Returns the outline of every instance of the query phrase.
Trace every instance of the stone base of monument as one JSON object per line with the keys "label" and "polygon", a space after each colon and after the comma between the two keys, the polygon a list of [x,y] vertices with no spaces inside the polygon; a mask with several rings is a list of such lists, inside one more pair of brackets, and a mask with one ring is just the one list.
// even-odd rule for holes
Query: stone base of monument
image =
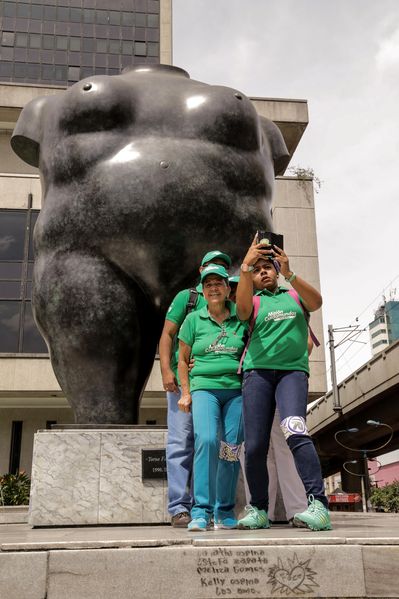
{"label": "stone base of monument", "polygon": [[165,452],[167,431],[165,427],[154,428],[130,426],[106,427],[65,427],[59,429],[41,430],[35,434],[32,470],[32,483],[29,514],[29,523],[32,527],[119,524],[160,524],[168,522],[166,466]]}

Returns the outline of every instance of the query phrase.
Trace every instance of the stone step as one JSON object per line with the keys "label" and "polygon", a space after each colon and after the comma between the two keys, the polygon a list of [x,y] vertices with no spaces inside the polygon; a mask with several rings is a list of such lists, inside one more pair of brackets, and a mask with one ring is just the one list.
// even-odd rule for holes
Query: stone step
{"label": "stone step", "polygon": [[333,531],[315,533],[308,530],[277,526],[269,530],[249,531],[211,531],[204,533],[193,533],[167,526],[135,527],[103,527],[32,529],[26,525],[4,525],[0,527],[0,599],[125,599],[131,597],[137,599],[205,599],[254,597],[261,599],[272,597],[322,597],[326,598],[373,597],[399,597],[399,525],[397,516],[378,514],[333,514]]}

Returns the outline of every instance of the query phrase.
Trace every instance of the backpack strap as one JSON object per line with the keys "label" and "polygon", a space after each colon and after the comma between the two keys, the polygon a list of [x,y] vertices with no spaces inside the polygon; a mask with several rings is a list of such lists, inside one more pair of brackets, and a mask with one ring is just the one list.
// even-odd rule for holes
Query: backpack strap
{"label": "backpack strap", "polygon": [[196,305],[199,293],[196,288],[190,288],[189,291],[189,296],[188,301],[186,305],[186,315],[193,311]]}
{"label": "backpack strap", "polygon": [[288,291],[288,293],[301,308],[303,312],[308,325],[308,328],[310,336],[314,344],[318,347],[320,346],[320,343],[314,333],[310,325],[310,315],[302,303],[297,292],[293,288]]}
{"label": "backpack strap", "polygon": [[251,337],[259,311],[260,305],[260,296],[255,295],[253,298],[253,309],[248,329],[248,334],[246,344],[242,353],[237,373],[241,375],[244,359],[246,354],[250,343]]}

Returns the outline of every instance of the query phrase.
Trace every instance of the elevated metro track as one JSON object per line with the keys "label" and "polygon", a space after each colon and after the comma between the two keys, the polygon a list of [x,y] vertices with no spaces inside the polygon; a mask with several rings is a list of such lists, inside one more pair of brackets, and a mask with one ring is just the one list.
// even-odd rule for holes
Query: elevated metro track
{"label": "elevated metro track", "polygon": [[383,451],[387,452],[399,448],[399,341],[396,341],[371,359],[338,385],[339,398],[342,411],[334,411],[332,391],[325,395],[308,411],[308,426],[317,448],[322,464],[324,477],[339,471],[344,461],[355,457],[354,453],[347,452],[336,443],[334,435],[337,431],[354,427],[358,428],[359,432],[355,434],[342,433],[339,438],[347,445],[357,449],[369,449],[381,445],[388,437],[388,429],[382,426],[374,427],[366,424],[367,420],[372,419],[390,425],[394,431],[393,439]]}

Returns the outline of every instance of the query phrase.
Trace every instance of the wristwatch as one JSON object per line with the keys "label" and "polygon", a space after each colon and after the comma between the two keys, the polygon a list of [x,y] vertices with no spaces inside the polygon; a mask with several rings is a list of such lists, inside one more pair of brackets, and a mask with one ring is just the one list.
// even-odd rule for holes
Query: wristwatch
{"label": "wristwatch", "polygon": [[242,263],[240,269],[244,272],[250,272],[254,270],[254,266],[253,265],[249,265],[245,263]]}

